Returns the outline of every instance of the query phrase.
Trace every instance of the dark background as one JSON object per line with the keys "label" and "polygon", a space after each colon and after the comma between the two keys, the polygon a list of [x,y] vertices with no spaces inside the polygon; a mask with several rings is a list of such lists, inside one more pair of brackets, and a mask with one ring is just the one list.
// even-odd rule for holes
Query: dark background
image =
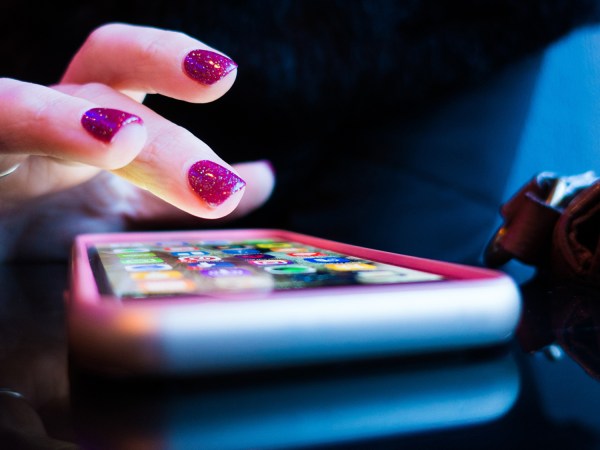
{"label": "dark background", "polygon": [[273,198],[263,209],[229,226],[279,227],[391,251],[476,263],[497,219],[497,213],[525,121],[542,49],[573,29],[599,20],[597,0],[381,1],[142,1],[85,3],[64,1],[41,3],[4,1],[0,7],[0,75],[43,84],[55,84],[74,53],[93,29],[106,22],[119,21],[183,31],[230,55],[240,65],[236,84],[225,97],[210,105],[191,105],[154,95],[145,103],[198,136],[229,162],[269,158],[276,170],[278,182]]}

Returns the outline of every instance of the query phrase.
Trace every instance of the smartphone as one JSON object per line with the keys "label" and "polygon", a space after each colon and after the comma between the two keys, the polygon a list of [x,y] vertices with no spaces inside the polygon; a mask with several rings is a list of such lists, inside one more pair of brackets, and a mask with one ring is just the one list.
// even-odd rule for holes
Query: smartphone
{"label": "smartphone", "polygon": [[520,316],[520,296],[515,283],[505,274],[490,270],[378,251],[281,230],[253,229],[171,232],[94,234],[77,236],[73,249],[67,315],[70,349],[75,361],[90,368],[113,374],[203,374],[325,362],[357,358],[371,358],[428,353],[497,345],[510,339]]}

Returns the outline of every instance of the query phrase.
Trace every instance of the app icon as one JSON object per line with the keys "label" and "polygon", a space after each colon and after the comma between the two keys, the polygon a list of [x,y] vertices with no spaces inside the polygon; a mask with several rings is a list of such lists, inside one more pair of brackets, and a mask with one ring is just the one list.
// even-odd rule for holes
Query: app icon
{"label": "app icon", "polygon": [[131,272],[139,272],[162,271],[171,270],[174,268],[168,264],[142,264],[138,265],[129,265],[125,266],[125,270]]}
{"label": "app icon", "polygon": [[186,266],[187,270],[202,270],[213,267],[235,267],[234,263],[222,261],[216,261],[212,262],[202,262],[192,263]]}
{"label": "app icon", "polygon": [[120,259],[120,262],[125,265],[138,264],[146,264],[163,263],[164,261],[163,259],[159,258],[136,258],[128,259],[122,258],[124,259]]}
{"label": "app icon", "polygon": [[205,251],[201,251],[197,250],[199,251],[195,251],[175,252],[171,252],[171,255],[176,257],[193,256],[200,256],[207,255],[210,253]]}
{"label": "app icon", "polygon": [[179,280],[150,280],[137,282],[139,291],[145,294],[161,294],[184,293],[193,291],[196,287],[194,283],[190,280],[183,279]]}
{"label": "app icon", "polygon": [[112,250],[113,254],[134,253],[141,253],[150,252],[150,249],[146,247],[131,247],[129,248],[117,248]]}
{"label": "app icon", "polygon": [[214,268],[202,270],[200,273],[205,276],[213,278],[230,277],[237,277],[248,276],[252,275],[252,272],[246,269],[236,267],[232,268]]}
{"label": "app icon", "polygon": [[329,256],[325,254],[320,252],[293,252],[291,253],[287,253],[289,256],[306,258],[310,257],[314,257]]}
{"label": "app icon", "polygon": [[182,241],[160,241],[155,243],[156,246],[164,248],[168,248],[185,246],[189,246],[193,245],[188,242]]}
{"label": "app icon", "polygon": [[232,242],[222,245],[217,245],[216,248],[220,250],[231,249],[249,248],[248,246],[244,246],[239,244],[240,243],[230,243]]}
{"label": "app icon", "polygon": [[255,253],[257,254],[237,255],[236,254],[236,258],[248,260],[249,259],[276,259],[273,255],[261,253]]}
{"label": "app icon", "polygon": [[292,247],[292,244],[287,242],[271,242],[269,243],[262,243],[256,244],[256,248],[269,249],[288,248]]}
{"label": "app icon", "polygon": [[286,265],[284,266],[274,266],[266,267],[265,270],[272,274],[279,275],[290,275],[312,273],[316,272],[315,268],[297,265]]}
{"label": "app icon", "polygon": [[183,278],[183,274],[177,271],[159,271],[157,272],[135,272],[130,275],[132,279],[137,280],[156,280],[175,279],[179,279]]}
{"label": "app icon", "polygon": [[284,253],[288,254],[291,252],[306,252],[310,251],[306,248],[300,247],[285,247],[281,248],[276,248],[271,251],[274,251],[280,253]]}
{"label": "app icon", "polygon": [[168,252],[188,252],[201,250],[197,247],[193,246],[174,246],[170,247],[165,247],[162,249]]}
{"label": "app icon", "polygon": [[221,251],[225,254],[238,255],[242,255],[257,254],[262,253],[258,250],[254,248],[233,248],[229,249],[225,249]]}
{"label": "app icon", "polygon": [[378,269],[376,265],[359,262],[349,262],[347,263],[341,263],[325,264],[325,268],[330,270],[337,271],[365,271]]}
{"label": "app icon", "polygon": [[322,257],[310,258],[306,258],[305,261],[313,263],[321,264],[336,263],[343,263],[352,262],[349,259],[341,257],[333,257],[329,256],[331,257]]}
{"label": "app icon", "polygon": [[267,244],[277,242],[272,239],[264,238],[266,239],[260,239],[246,240],[242,241],[242,244],[250,245]]}
{"label": "app icon", "polygon": [[219,261],[222,259],[218,257],[211,255],[206,255],[204,256],[196,256],[180,257],[178,258],[180,262],[189,263],[204,262]]}
{"label": "app icon", "polygon": [[259,266],[281,265],[286,265],[291,264],[294,262],[288,260],[276,259],[261,259],[257,260],[249,260],[248,263]]}
{"label": "app icon", "polygon": [[146,252],[142,253],[125,253],[117,254],[116,256],[120,259],[144,258],[146,258],[156,257],[156,254],[151,252]]}

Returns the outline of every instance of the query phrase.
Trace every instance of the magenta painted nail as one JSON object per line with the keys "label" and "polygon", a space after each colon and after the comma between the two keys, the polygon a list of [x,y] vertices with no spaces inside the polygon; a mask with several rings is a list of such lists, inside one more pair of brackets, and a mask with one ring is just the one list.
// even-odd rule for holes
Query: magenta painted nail
{"label": "magenta painted nail", "polygon": [[188,180],[193,191],[211,207],[217,207],[223,203],[234,193],[245,187],[246,182],[229,170],[220,165],[208,160],[202,160],[193,164],[188,171]]}
{"label": "magenta painted nail", "polygon": [[106,142],[110,142],[116,133],[124,126],[133,123],[143,124],[142,119],[137,116],[120,110],[104,108],[93,108],[84,113],[81,120],[82,125],[91,135],[100,140]]}
{"label": "magenta painted nail", "polygon": [[229,73],[238,67],[236,63],[230,59],[220,54],[205,50],[198,49],[190,52],[185,56],[183,67],[186,74],[191,78],[205,85],[211,85],[223,78]]}

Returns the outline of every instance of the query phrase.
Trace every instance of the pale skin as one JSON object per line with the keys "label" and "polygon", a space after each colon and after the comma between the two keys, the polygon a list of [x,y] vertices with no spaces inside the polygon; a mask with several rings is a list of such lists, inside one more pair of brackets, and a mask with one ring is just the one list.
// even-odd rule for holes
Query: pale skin
{"label": "pale skin", "polygon": [[[67,249],[73,234],[83,232],[122,231],[139,222],[153,222],[208,226],[197,218],[211,219],[244,215],[267,201],[274,185],[274,174],[266,161],[229,165],[196,136],[141,104],[147,94],[157,93],[187,102],[204,103],[215,101],[225,94],[235,82],[236,69],[212,85],[204,85],[188,77],[182,69],[182,62],[188,52],[198,49],[220,52],[193,38],[182,33],[123,24],[108,24],[93,31],[71,61],[59,84],[47,87],[7,78],[0,78],[0,173],[18,164],[17,170],[0,179],[0,261],[23,257],[24,252],[36,249],[38,258],[59,258]],[[190,189],[187,174],[190,165],[199,160],[210,160],[236,173],[247,185],[216,207],[208,205]],[[139,116],[144,122],[122,126],[110,142],[103,142],[90,135],[81,125],[81,117],[88,110],[99,107],[117,109]],[[56,245],[34,246],[42,237],[45,242],[53,241]]]}

